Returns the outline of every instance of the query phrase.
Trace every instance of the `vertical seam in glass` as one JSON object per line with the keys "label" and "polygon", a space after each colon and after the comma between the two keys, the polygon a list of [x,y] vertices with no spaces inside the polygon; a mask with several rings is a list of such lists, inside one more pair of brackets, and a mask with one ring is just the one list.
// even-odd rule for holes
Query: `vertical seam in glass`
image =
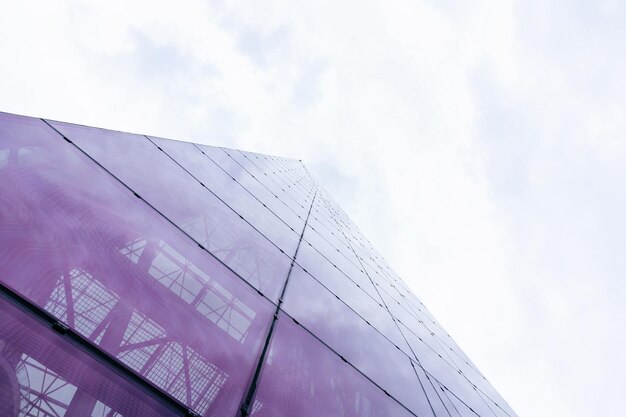
{"label": "vertical seam in glass", "polygon": [[[415,360],[408,353],[396,346],[402,354],[408,358],[413,368],[420,386],[426,397],[433,414],[436,413],[417,370],[421,369],[448,413],[451,413],[435,385],[441,389],[444,396],[452,395],[475,414],[480,415],[462,399],[439,381],[439,379],[423,368],[420,361],[405,335],[406,331],[416,334],[393,315],[389,307],[395,300],[392,294],[378,287],[373,274],[366,269],[365,264],[384,279],[385,275],[378,274],[377,268],[372,266],[365,258],[371,250],[376,249],[365,247],[362,242],[364,238],[358,227],[352,223],[347,215],[331,198],[324,190],[320,189],[304,164],[300,161],[304,174],[296,180],[297,176],[287,175],[288,169],[279,162],[262,160],[256,163],[253,156],[247,156],[244,152],[237,150],[250,164],[260,172],[278,170],[267,178],[285,193],[284,197],[293,201],[300,207],[304,208],[299,199],[303,196],[305,205],[309,195],[303,185],[310,181],[313,193],[308,211],[292,258],[275,243],[241,215],[194,175],[150,138],[146,135],[141,135],[161,151],[195,180],[197,181],[229,209],[236,214],[254,230],[290,259],[290,265],[278,299],[275,303],[212,253],[162,212],[136,192],[120,178],[85,151],[77,144],[64,135],[45,119],[40,119],[58,135],[100,168],[132,193],[160,216],[207,253],[216,261],[244,282],[262,297],[275,305],[275,311],[270,321],[263,347],[256,368],[252,368],[248,381],[246,385],[239,411],[242,416],[247,416],[252,411],[259,382],[265,366],[266,357],[269,353],[270,347],[278,320],[278,316],[283,312],[285,317],[291,317],[281,309],[285,297],[292,272],[307,226],[312,228],[309,222],[315,203],[321,199],[326,209],[326,214],[314,209],[328,224],[320,222],[321,227],[328,230],[333,230],[333,222],[346,241],[347,249],[351,250],[380,299],[384,308],[390,316],[398,329]],[[138,384],[149,393],[150,397],[165,404],[169,407],[174,407],[176,413],[195,415],[194,411],[181,402],[142,377],[115,357],[99,348],[74,330],[69,328],[61,321],[53,315],[4,284],[0,282],[0,296],[41,322],[51,324],[51,328],[66,337],[71,345],[77,345],[96,361],[121,373],[133,382]],[[473,389],[495,417],[494,405],[508,416],[511,415],[505,410],[487,394],[473,383],[464,373],[458,372],[469,382]],[[234,181],[259,202],[263,204],[270,213],[275,216],[297,235],[294,229],[242,184],[238,180]],[[258,179],[245,167],[222,148],[218,148],[225,152],[228,156],[272,195],[278,197],[267,185]],[[415,414],[356,367],[348,362],[354,369],[413,414]],[[308,332],[331,351],[340,356],[339,354],[304,326],[296,321],[304,330]],[[299,214],[281,198],[276,198],[301,220],[303,212]],[[413,303],[398,305],[410,314],[416,309]],[[197,144],[191,143],[229,176],[228,172],[201,150]],[[436,335],[433,335],[440,348],[444,349],[449,346]],[[319,232],[320,237],[332,248],[334,244]],[[369,324],[362,316],[341,300],[346,306]],[[392,341],[374,326],[370,325],[394,345]],[[311,275],[313,279],[332,294],[317,278]],[[388,303],[382,296],[382,292],[391,297]],[[352,260],[342,253],[348,262],[358,268]],[[381,272],[385,272],[376,261],[372,259]],[[450,357],[454,367],[459,368],[454,360]],[[292,189],[295,193],[287,192],[286,187]],[[325,255],[318,251],[320,255],[331,262]],[[351,282],[356,283],[344,273]],[[479,371],[468,363],[473,370]],[[344,243],[338,240],[342,248]],[[381,260],[387,269],[384,259]],[[260,337],[259,344],[264,342]],[[298,175],[302,174],[299,167]],[[442,329],[433,321],[434,325]],[[358,255],[363,254],[363,258]],[[451,403],[455,409],[455,404]]]}
{"label": "vertical seam in glass", "polygon": [[290,314],[283,310],[281,310],[283,314],[290,318],[294,323],[300,327],[310,335],[317,341],[338,357],[355,371],[368,381],[374,386],[382,391],[390,398],[412,415],[417,416],[417,414],[411,410],[393,395],[371,378],[344,356],[323,340],[299,321],[293,318]]}
{"label": "vertical seam in glass", "polygon": [[260,376],[274,331],[283,300],[295,262],[296,257],[301,244],[306,227],[317,193],[316,191],[311,201],[311,205],[308,212],[290,267],[277,304],[267,336],[251,381],[242,400],[240,408],[240,415],[243,417],[250,415],[250,409],[253,405],[254,397],[256,393]]}

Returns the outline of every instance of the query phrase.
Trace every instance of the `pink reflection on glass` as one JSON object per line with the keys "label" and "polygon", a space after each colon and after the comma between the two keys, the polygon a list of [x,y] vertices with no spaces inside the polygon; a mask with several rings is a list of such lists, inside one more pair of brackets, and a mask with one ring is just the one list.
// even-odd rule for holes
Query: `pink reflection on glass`
{"label": "pink reflection on glass", "polygon": [[298,231],[292,230],[279,218],[271,212],[241,185],[218,166],[198,149],[195,145],[191,143],[161,139],[151,137],[150,140],[160,147],[171,157],[191,173],[195,177],[204,184],[221,199],[287,254],[293,257],[299,238],[300,228]]}
{"label": "pink reflection on glass", "polygon": [[281,315],[279,319],[262,375],[253,408],[252,415],[259,417],[322,417],[408,417],[413,415],[357,372],[285,315]]}
{"label": "pink reflection on glass", "polygon": [[421,416],[433,415],[419,381],[410,363],[410,359],[382,335],[296,265],[291,274],[284,309],[288,313],[345,358],[362,372],[417,414]]}
{"label": "pink reflection on glass", "polygon": [[0,415],[4,417],[31,416],[60,416],[69,417],[100,416],[130,417],[175,416],[175,413],[101,363],[96,361],[72,345],[59,335],[0,298]]}
{"label": "pink reflection on glass", "polygon": [[273,300],[277,299],[290,266],[290,259],[229,208],[144,136],[55,122],[49,122],[57,129],[158,210],[242,277]]}
{"label": "pink reflection on glass", "polygon": [[40,120],[0,114],[0,154],[4,156],[0,165],[0,280],[68,324],[73,329],[169,394],[201,414],[234,414],[257,358],[275,307],[157,213]]}

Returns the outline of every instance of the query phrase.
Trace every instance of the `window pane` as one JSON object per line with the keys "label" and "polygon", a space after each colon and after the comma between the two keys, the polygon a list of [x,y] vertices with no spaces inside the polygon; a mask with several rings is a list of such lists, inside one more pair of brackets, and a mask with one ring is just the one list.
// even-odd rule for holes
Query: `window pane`
{"label": "window pane", "polygon": [[[402,330],[415,354],[415,356],[424,370],[429,374],[429,376],[441,384],[458,397],[481,416],[491,414],[486,404],[472,385],[460,374],[458,370],[443,359],[441,354],[433,350],[407,329],[401,325]],[[486,410],[488,412],[483,414]]]}
{"label": "window pane", "polygon": [[194,179],[146,138],[142,136],[55,122],[50,123],[106,168],[183,230],[272,300],[277,299],[290,266],[290,259]]}
{"label": "window pane", "polygon": [[259,384],[252,414],[258,417],[389,417],[409,417],[413,415],[365,378],[285,315],[281,315],[278,322]]}
{"label": "window pane", "polygon": [[280,199],[295,212],[298,213],[301,217],[305,218],[308,212],[310,202],[305,205],[305,202],[296,200],[287,190],[286,186],[281,179],[276,177],[272,171],[266,172],[261,169],[244,155],[242,152],[235,150],[223,148],[225,152],[229,154],[232,158],[248,171],[254,175],[269,189]]}
{"label": "window pane", "polygon": [[344,246],[342,247],[338,247],[334,246],[320,235],[312,226],[310,220],[304,233],[304,239],[308,242],[330,261],[338,266],[341,270],[355,280],[362,278],[367,278],[364,273],[358,260],[354,255],[351,249]]}
{"label": "window pane", "polygon": [[239,183],[247,189],[254,195],[264,204],[291,226],[295,230],[300,231],[303,229],[305,216],[304,218],[295,212],[280,199],[269,189],[264,184],[258,176],[248,171],[237,162],[221,148],[207,146],[205,145],[196,145],[204,154],[224,170]]}
{"label": "window pane", "polygon": [[277,184],[281,185],[285,192],[294,198],[294,200],[301,203],[305,208],[309,206],[313,195],[313,185],[307,183],[311,180],[308,174],[299,162],[295,170],[293,164],[287,164],[278,157],[243,151],[239,152],[262,171],[272,175],[271,176]]}
{"label": "window pane", "polygon": [[[298,252],[296,259],[297,262],[314,276],[320,280],[325,281],[331,280],[336,281],[344,281],[349,282],[359,287],[377,301],[381,300],[377,293],[369,278],[344,258],[345,263],[353,266],[347,269],[345,265],[333,263],[325,257],[307,241],[303,240]],[[306,231],[303,238],[307,239],[307,233]]]}
{"label": "window pane", "polygon": [[190,143],[163,139],[149,138],[206,186],[228,205],[285,252],[288,256],[293,256],[299,239],[300,230],[293,230],[260,202],[241,185],[220,168],[194,145]]}
{"label": "window pane", "polygon": [[70,343],[62,336],[9,303],[4,297],[0,297],[0,415],[4,417],[49,416],[82,417],[87,416],[98,417],[102,416],[129,417],[176,416],[174,412],[118,374]]}
{"label": "window pane", "polygon": [[397,327],[388,311],[382,305],[377,303],[373,298],[342,274],[313,249],[306,244],[301,244],[298,254],[297,260],[301,267],[303,267],[307,273],[311,275],[332,293],[337,296],[345,303],[367,321],[372,324],[389,339],[395,344],[406,350],[405,342]]}
{"label": "window pane", "polygon": [[227,415],[237,408],[245,385],[255,364],[275,306],[162,217],[40,120],[0,114],[0,150],[8,151],[8,163],[0,169],[0,280],[61,320],[153,383],[198,412],[214,410]]}
{"label": "window pane", "polygon": [[417,414],[430,412],[430,408],[408,357],[397,348],[380,333],[298,267],[294,266],[290,278],[286,299],[283,305],[284,310],[341,355],[362,372]]}

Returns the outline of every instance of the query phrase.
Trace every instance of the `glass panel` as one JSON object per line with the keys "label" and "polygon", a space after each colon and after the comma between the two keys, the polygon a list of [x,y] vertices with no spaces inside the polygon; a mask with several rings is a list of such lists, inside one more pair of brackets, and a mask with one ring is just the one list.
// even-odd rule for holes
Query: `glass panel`
{"label": "glass panel", "polygon": [[[312,273],[312,275],[321,280],[326,280],[330,278],[338,280],[346,280],[351,282],[377,300],[381,300],[376,291],[376,290],[367,276],[354,266],[347,260],[343,257],[343,262],[334,263],[326,258],[315,249],[308,241],[304,240],[300,246],[296,260],[299,264]],[[315,233],[306,230],[303,239],[306,239],[308,233]],[[327,275],[330,277],[322,277],[322,275]],[[339,258],[340,255],[334,258]],[[334,260],[339,262],[339,259]]]}
{"label": "glass panel", "polygon": [[387,281],[391,283],[396,284],[396,282],[389,277],[380,267],[376,262],[369,254],[364,252],[362,248],[358,244],[352,243],[352,246],[355,250],[357,257],[365,264],[371,269],[379,276],[384,277]]}
{"label": "glass panel", "polygon": [[308,222],[308,224],[332,245],[356,264],[358,264],[357,259],[336,223],[332,224],[328,224],[319,220],[322,217],[316,212],[312,212]]}
{"label": "glass panel", "polygon": [[326,209],[324,202],[320,200],[316,200],[315,206],[314,216],[314,220],[324,229],[329,232],[334,232],[337,238],[347,247],[348,243],[343,234],[339,230],[337,222],[333,218],[332,214]]}
{"label": "glass panel", "polygon": [[149,141],[147,137],[56,122],[51,122],[53,126],[116,176],[213,254],[272,300],[277,300],[290,265],[290,259],[187,173]]}
{"label": "glass panel", "polygon": [[55,416],[74,417],[129,417],[176,416],[174,412],[112,370],[73,345],[56,332],[12,305],[0,296],[0,415],[4,417],[51,417]]}
{"label": "glass panel", "polygon": [[315,262],[314,260],[319,258],[311,258],[302,252],[313,249],[301,244],[299,254],[303,253],[303,259],[314,259],[309,263],[304,264],[314,268],[314,272],[318,275],[312,275],[307,268],[306,272],[312,276],[332,293],[338,297],[358,314],[373,325],[390,340],[396,345],[406,351],[406,344],[391,316],[387,310],[361,289],[357,287],[349,280],[329,267],[326,273],[322,268],[331,265],[327,262]]}
{"label": "glass panel", "polygon": [[310,206],[310,199],[309,190],[305,190],[301,184],[302,180],[308,179],[308,175],[305,175],[305,170],[300,170],[299,175],[288,168],[276,163],[278,158],[271,156],[242,151],[237,151],[249,161],[263,172],[267,174],[277,185],[279,185],[286,194],[293,198],[294,201],[299,202],[305,207]]}
{"label": "glass panel", "polygon": [[380,293],[390,311],[393,315],[407,330],[411,332],[413,337],[419,338],[420,340],[434,351],[444,356],[447,361],[452,362],[448,356],[448,353],[444,351],[440,342],[425,325],[422,321],[412,315],[397,301],[392,298],[383,290],[379,288]]}
{"label": "glass panel", "polygon": [[430,405],[436,417],[445,417],[450,416],[450,411],[448,406],[442,397],[444,394],[438,383],[430,378],[418,364],[414,364],[414,368],[425,391]]}
{"label": "glass panel", "polygon": [[350,262],[352,264],[348,267],[361,269],[359,260],[355,256],[351,248],[341,245],[335,245],[320,235],[318,231],[315,227],[315,222],[309,218],[304,238],[326,257],[330,260],[338,264],[338,266],[346,262]]}
{"label": "glass panel", "polygon": [[[462,417],[458,410],[457,407],[449,398],[454,396],[444,387],[439,383],[432,377],[428,375],[428,377],[431,382],[433,387],[437,392],[444,406],[451,417]],[[468,408],[460,402],[464,409],[470,412]],[[476,417],[476,413],[472,413],[472,417]]]}
{"label": "glass panel", "polygon": [[487,380],[475,369],[456,355],[454,350],[446,347],[451,361],[455,366],[459,368],[465,377],[489,398],[499,404],[504,403],[503,399],[499,395]]}
{"label": "glass panel", "polygon": [[232,416],[237,407],[267,331],[275,306],[182,233],[40,120],[0,114],[0,150],[8,151],[9,163],[0,168],[0,280],[68,324],[72,328],[146,378],[198,412]]}
{"label": "glass panel", "polygon": [[243,167],[257,177],[262,182],[276,195],[286,204],[302,217],[305,217],[308,211],[310,204],[304,205],[304,202],[298,201],[286,191],[286,186],[276,181],[278,181],[271,171],[269,172],[265,172],[247,158],[239,151],[224,148],[225,153],[226,152]]}
{"label": "glass panel", "polygon": [[482,417],[486,416],[488,417],[492,417],[494,413],[482,414],[477,411],[472,409],[451,392],[444,388],[444,393],[446,394],[446,400],[450,403],[451,411],[456,414],[452,414],[461,417],[474,417],[478,416]]}
{"label": "glass panel", "polygon": [[243,155],[240,151],[227,148],[221,148],[226,153],[238,164],[254,176],[268,188],[272,193],[276,195],[295,211],[302,214],[301,209],[305,209],[300,203],[296,204],[292,197],[286,198],[287,194],[281,185],[277,183],[271,170],[264,170],[260,168]]}
{"label": "glass panel", "polygon": [[459,372],[443,359],[441,355],[430,348],[403,326],[401,324],[401,328],[419,363],[428,374],[460,398],[482,416],[481,411],[485,409],[486,405],[479,396],[474,388]]}
{"label": "glass panel", "polygon": [[430,408],[408,357],[392,344],[380,333],[298,267],[294,266],[291,274],[286,297],[283,306],[284,310],[301,323],[366,375],[417,414],[421,415]]}
{"label": "glass panel", "polygon": [[186,169],[221,199],[279,247],[289,256],[293,256],[299,239],[300,230],[293,230],[265,207],[242,186],[227,174],[212,161],[200,152],[200,150],[191,143],[161,139],[150,137],[152,141]]}
{"label": "glass panel", "polygon": [[413,415],[374,385],[312,336],[286,316],[281,315],[279,319],[259,384],[252,414],[258,417],[364,417],[409,417]]}
{"label": "glass panel", "polygon": [[481,398],[484,402],[489,408],[489,409],[492,413],[493,416],[500,417],[508,417],[506,412],[500,408],[490,399],[486,395],[482,393],[478,390],[477,392],[478,392]]}
{"label": "glass panel", "polygon": [[280,217],[296,231],[302,231],[304,224],[304,218],[295,212],[289,207],[262,183],[257,177],[246,170],[223,150],[222,148],[212,147],[204,145],[194,145],[210,159],[259,199],[264,204]]}
{"label": "glass panel", "polygon": [[384,298],[386,303],[390,297],[394,303],[398,303],[401,298],[400,293],[396,290],[392,284],[370,267],[367,263],[363,262],[364,269],[368,275],[376,285],[379,289],[384,291],[388,297]]}

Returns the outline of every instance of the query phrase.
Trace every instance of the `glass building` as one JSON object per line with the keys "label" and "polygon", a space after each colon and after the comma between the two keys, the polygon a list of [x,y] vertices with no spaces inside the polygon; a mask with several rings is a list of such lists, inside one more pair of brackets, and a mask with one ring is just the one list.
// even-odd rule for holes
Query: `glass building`
{"label": "glass building", "polygon": [[253,416],[264,417],[517,416],[503,399],[327,193],[317,185],[300,161],[246,152],[0,113],[0,416],[133,417],[164,416]]}

